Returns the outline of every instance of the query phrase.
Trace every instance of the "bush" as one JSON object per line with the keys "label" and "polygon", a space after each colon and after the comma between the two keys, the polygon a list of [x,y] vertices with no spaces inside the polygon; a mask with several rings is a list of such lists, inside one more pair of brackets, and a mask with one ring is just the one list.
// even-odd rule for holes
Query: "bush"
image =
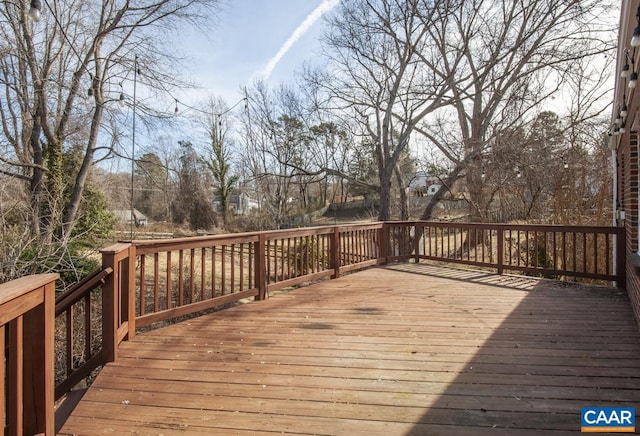
{"label": "bush", "polygon": [[61,276],[56,286],[56,291],[61,292],[83,279],[101,266],[100,260],[90,257],[88,253],[61,246],[53,246],[49,248],[53,250],[47,254],[41,247],[32,245],[23,249],[16,262],[15,273],[15,277],[9,277],[8,280],[26,275],[56,272]]}
{"label": "bush", "polygon": [[328,255],[324,250],[319,236],[311,236],[299,238],[299,242],[296,247],[291,249],[294,253],[289,253],[287,257],[290,263],[292,268],[295,272],[294,276],[298,276],[307,274],[313,269],[312,265],[320,265],[325,268],[328,263]]}

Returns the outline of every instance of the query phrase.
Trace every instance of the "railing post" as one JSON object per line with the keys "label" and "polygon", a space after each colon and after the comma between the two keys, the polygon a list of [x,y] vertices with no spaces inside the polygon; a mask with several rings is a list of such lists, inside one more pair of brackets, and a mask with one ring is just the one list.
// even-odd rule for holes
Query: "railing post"
{"label": "railing post", "polygon": [[[55,434],[54,400],[55,382],[54,368],[55,312],[55,281],[59,278],[59,274],[43,274],[25,277],[0,285],[0,349],[3,354],[8,350],[8,358],[0,363],[0,399],[3,433],[10,435]],[[5,335],[8,328],[8,343],[5,343]]]}
{"label": "railing post", "polygon": [[419,222],[415,222],[414,225],[414,248],[413,246],[414,254],[414,261],[415,263],[419,263],[420,259],[420,242],[421,236],[423,232],[423,223]]}
{"label": "railing post", "polygon": [[616,285],[618,289],[626,290],[626,267],[627,269],[626,260],[627,251],[626,248],[626,227],[617,227],[615,236],[616,240]]}
{"label": "railing post", "polygon": [[267,298],[266,287],[266,279],[265,281],[266,274],[265,255],[266,235],[261,232],[258,236],[258,240],[254,251],[255,255],[255,282],[259,292],[255,299],[259,300],[264,300]]}
{"label": "railing post", "polygon": [[[1,387],[0,396],[0,428],[7,429],[7,410],[6,387],[6,377],[7,371],[6,364],[4,356],[0,365],[0,389]],[[5,326],[1,324],[0,329],[0,350],[6,350],[7,345],[5,341]]]}
{"label": "railing post", "polygon": [[338,278],[340,275],[340,230],[338,226],[334,226],[334,231],[332,235],[330,247],[330,265],[334,272],[331,277],[333,279]]}
{"label": "railing post", "polygon": [[[128,270],[129,275],[135,275],[135,268],[121,268],[122,252],[126,251],[128,256],[131,244],[125,243],[119,243],[102,250],[102,268],[111,268],[114,272],[106,277],[102,290],[102,335],[103,347],[102,349],[104,362],[114,362],[117,358],[118,334],[121,318],[121,305],[128,308],[130,307],[129,298],[127,295],[127,304],[122,301],[123,292],[122,287],[122,281],[124,270]],[[126,284],[131,281],[127,278]]]}
{"label": "railing post", "polygon": [[[24,359],[24,329],[23,316],[10,322],[8,326],[9,334],[8,342],[10,351],[7,364],[8,370],[8,376],[6,380],[8,383],[6,390],[8,395],[7,414],[7,429],[9,435],[21,435],[25,433],[24,428],[24,369],[23,365]],[[2,395],[4,395],[5,390],[3,385]]]}
{"label": "railing post", "polygon": [[388,261],[387,259],[389,251],[389,225],[385,222],[383,222],[381,227],[379,230],[379,236],[380,242],[379,244],[380,248],[379,259],[382,259],[382,263],[387,265]]}
{"label": "railing post", "polygon": [[136,295],[135,277],[136,275],[136,247],[132,244],[129,248],[128,256],[125,262],[123,262],[124,293],[123,297],[123,306],[122,313],[127,316],[124,321],[128,321],[128,332],[127,339],[130,340],[135,336],[135,328],[136,324],[135,319]]}
{"label": "railing post", "polygon": [[496,234],[497,240],[497,272],[500,276],[504,271],[504,231],[503,226],[499,225],[496,230],[497,236]]}
{"label": "railing post", "polygon": [[24,419],[24,434],[42,434],[53,435],[55,431],[54,404],[55,379],[54,374],[54,360],[55,352],[54,348],[55,328],[55,281],[52,281],[44,286],[43,303],[24,315],[24,342],[25,346],[24,361],[24,379],[25,383],[24,396],[24,416],[32,419]]}

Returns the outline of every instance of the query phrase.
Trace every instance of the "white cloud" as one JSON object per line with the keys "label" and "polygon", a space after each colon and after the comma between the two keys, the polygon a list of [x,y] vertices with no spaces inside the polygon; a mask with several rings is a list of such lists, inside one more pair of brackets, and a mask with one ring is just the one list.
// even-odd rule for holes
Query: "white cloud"
{"label": "white cloud", "polygon": [[323,14],[327,13],[339,4],[341,0],[323,0],[321,4],[308,15],[305,19],[294,31],[291,35],[282,45],[276,54],[269,60],[264,68],[256,74],[254,74],[254,77],[268,80],[274,69],[285,55],[298,40],[314,25],[317,20],[321,18]]}

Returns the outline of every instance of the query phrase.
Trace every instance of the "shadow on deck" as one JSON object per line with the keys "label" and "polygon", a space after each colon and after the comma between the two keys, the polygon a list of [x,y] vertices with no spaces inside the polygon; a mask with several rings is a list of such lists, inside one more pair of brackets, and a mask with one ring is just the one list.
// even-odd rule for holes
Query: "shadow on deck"
{"label": "shadow on deck", "polygon": [[601,405],[635,406],[640,394],[640,336],[626,295],[618,290],[416,264],[401,264],[363,271],[288,292],[259,303],[247,304],[143,334],[121,345],[118,360],[105,367],[64,426],[62,434],[140,433],[149,434],[205,433],[210,434],[380,434],[397,435],[513,433],[552,434],[580,430],[580,407]]}

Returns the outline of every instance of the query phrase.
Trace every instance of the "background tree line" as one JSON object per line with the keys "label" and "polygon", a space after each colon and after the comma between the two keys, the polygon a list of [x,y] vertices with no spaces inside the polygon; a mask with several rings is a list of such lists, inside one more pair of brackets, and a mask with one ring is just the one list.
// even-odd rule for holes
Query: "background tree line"
{"label": "background tree line", "polygon": [[[602,115],[607,106],[606,95],[615,30],[606,19],[613,7],[610,2],[587,0],[525,2],[489,0],[344,0],[328,19],[323,42],[323,67],[306,67],[297,83],[271,87],[259,80],[243,89],[243,104],[233,106],[213,97],[199,105],[190,122],[198,128],[178,138],[153,133],[171,129],[172,115],[167,109],[167,91],[192,85],[180,79],[180,64],[158,32],[196,24],[218,6],[217,0],[146,0],[133,5],[112,0],[97,3],[51,0],[52,10],[38,24],[30,20],[22,2],[5,2],[0,8],[0,79],[5,90],[0,105],[2,126],[0,168],[3,189],[0,193],[2,279],[42,268],[41,258],[51,259],[47,268],[72,265],[79,249],[107,236],[115,223],[108,209],[128,209],[132,204],[155,221],[163,221],[194,230],[286,227],[301,224],[305,215],[332,202],[356,197],[370,199],[377,205],[377,219],[433,218],[442,200],[463,201],[467,208],[464,219],[475,221],[526,221],[566,223],[607,223],[610,175]],[[439,179],[440,190],[417,210],[411,208],[410,182],[419,169]],[[136,101],[146,145],[143,152],[134,156],[129,153],[133,79],[148,91]],[[230,199],[243,192],[259,204],[252,216],[239,218],[230,213]],[[109,172],[104,162],[133,160],[134,176]],[[220,206],[219,214],[212,207],[215,198]]]}

